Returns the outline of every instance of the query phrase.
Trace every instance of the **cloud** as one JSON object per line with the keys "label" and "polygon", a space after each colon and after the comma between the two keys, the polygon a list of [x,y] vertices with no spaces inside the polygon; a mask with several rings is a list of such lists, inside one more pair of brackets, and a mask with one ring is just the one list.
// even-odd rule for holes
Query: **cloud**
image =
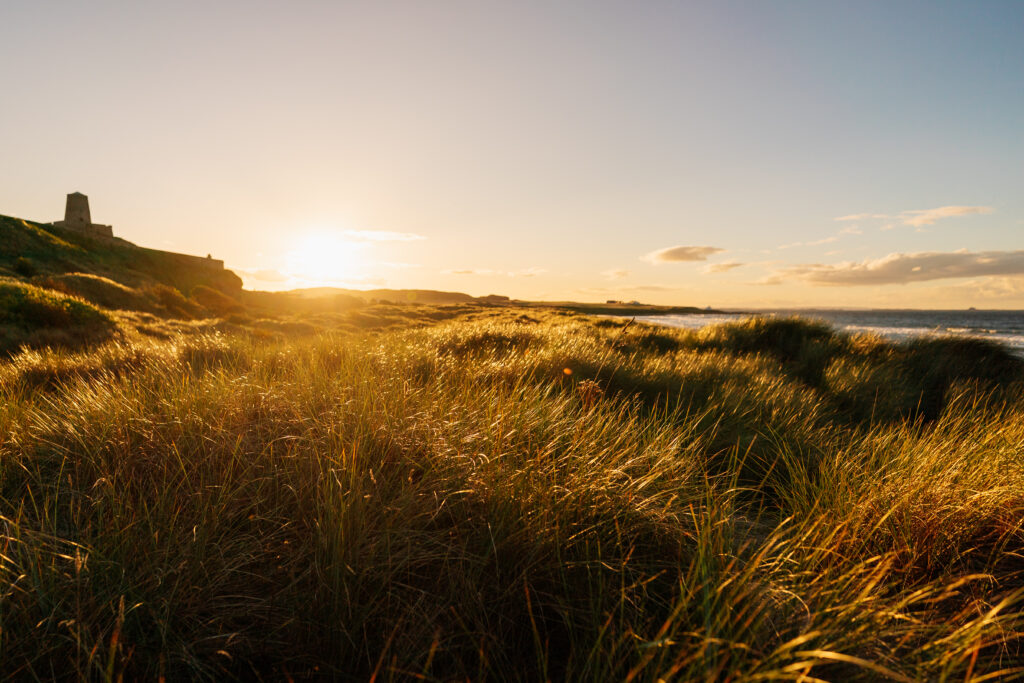
{"label": "cloud", "polygon": [[725,272],[746,265],[743,263],[731,261],[713,264],[710,264],[704,268],[704,273],[716,273]]}
{"label": "cloud", "polygon": [[861,214],[853,214],[834,218],[835,221],[858,221],[876,219],[883,219],[891,217],[889,215],[883,214],[859,213]]}
{"label": "cloud", "polygon": [[938,288],[938,296],[949,299],[966,297],[970,302],[982,299],[1000,302],[1012,301],[1019,306],[1019,301],[1024,298],[1024,276],[996,276],[962,282],[949,286]]}
{"label": "cloud", "polygon": [[517,271],[509,272],[508,277],[533,277],[547,272],[546,269],[535,267],[531,267]]}
{"label": "cloud", "polygon": [[677,291],[681,288],[656,285],[638,285],[622,288],[621,291],[634,292],[668,292]]}
{"label": "cloud", "polygon": [[[896,215],[865,213],[835,217],[835,221],[893,220],[898,221],[902,224],[913,227],[920,227],[933,224],[940,219],[952,217],[976,214],[988,214],[994,211],[993,207],[985,206],[969,206],[951,205],[931,209],[903,211]],[[892,229],[894,225],[890,223],[881,229],[885,230]]]}
{"label": "cloud", "polygon": [[442,274],[455,275],[496,276],[519,277],[533,277],[547,272],[547,270],[539,267],[532,267],[515,271],[505,271],[490,269],[451,269],[441,270]]}
{"label": "cloud", "polygon": [[993,211],[992,207],[982,206],[946,206],[933,209],[906,211],[901,213],[900,218],[905,225],[916,227],[933,224],[938,220],[943,218],[975,214],[987,214]]}
{"label": "cloud", "polygon": [[362,241],[413,241],[426,239],[424,236],[412,233],[377,230],[345,230],[343,233],[347,238]]}
{"label": "cloud", "polygon": [[606,295],[621,295],[625,293],[650,292],[675,292],[680,291],[680,287],[672,287],[657,285],[634,285],[636,286],[618,287],[585,287],[574,290],[576,292],[585,294]]}
{"label": "cloud", "polygon": [[655,264],[679,262],[705,261],[708,256],[726,251],[722,248],[707,246],[674,246],[651,252],[641,258]]}
{"label": "cloud", "polygon": [[835,242],[839,240],[839,235],[835,235],[817,240],[805,242],[796,242],[778,246],[778,249],[786,249],[807,246],[817,246]]}
{"label": "cloud", "polygon": [[396,262],[378,261],[374,264],[381,267],[400,269],[419,268],[424,266],[422,264],[403,262]]}
{"label": "cloud", "polygon": [[232,268],[233,271],[249,279],[264,282],[286,282],[291,278],[275,269],[254,269]]}
{"label": "cloud", "polygon": [[[816,246],[833,243],[848,235],[860,235],[864,233],[856,226],[852,225],[850,226],[845,226],[836,233],[830,236],[816,240],[803,242],[797,242],[781,245],[776,249],[787,249],[799,247]],[[850,217],[845,217],[837,220],[843,220]]]}
{"label": "cloud", "polygon": [[609,280],[617,280],[626,278],[630,275],[630,271],[626,269],[618,268],[602,271],[601,275]]}
{"label": "cloud", "polygon": [[454,275],[474,275],[478,276],[497,275],[501,272],[489,269],[447,269],[442,271],[443,274]]}
{"label": "cloud", "polygon": [[1024,274],[1024,250],[972,252],[963,250],[955,252],[928,252],[907,254],[895,253],[879,259],[856,263],[850,262],[831,265],[821,264],[808,264],[795,266],[781,270],[765,279],[759,284],[777,284],[786,280],[798,280],[817,285],[845,285],[849,286],[893,284],[968,277],[1019,275]]}

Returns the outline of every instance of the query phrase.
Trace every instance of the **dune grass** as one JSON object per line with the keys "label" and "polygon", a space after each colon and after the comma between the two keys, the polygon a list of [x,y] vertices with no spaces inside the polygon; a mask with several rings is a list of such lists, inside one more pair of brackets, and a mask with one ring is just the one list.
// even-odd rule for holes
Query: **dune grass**
{"label": "dune grass", "polygon": [[903,345],[841,335],[809,321],[764,318],[691,333],[532,311],[529,316],[480,308],[448,323],[422,314],[419,327],[389,323],[381,332],[281,330],[273,337],[215,332],[120,340],[87,352],[25,351],[0,366],[0,659],[5,675],[22,678],[330,678],[360,680],[989,680],[1021,676],[1024,581],[1024,412],[1021,362],[997,346],[944,338]]}
{"label": "dune grass", "polygon": [[115,322],[108,313],[77,297],[13,280],[0,279],[0,356],[22,347],[55,346],[82,348],[102,342],[112,338],[116,328]]}

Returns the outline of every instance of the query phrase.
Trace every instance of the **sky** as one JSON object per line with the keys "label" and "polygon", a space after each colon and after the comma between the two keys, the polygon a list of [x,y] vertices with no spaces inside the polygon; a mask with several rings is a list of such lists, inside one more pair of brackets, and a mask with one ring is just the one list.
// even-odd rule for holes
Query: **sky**
{"label": "sky", "polygon": [[0,213],[46,222],[62,218],[66,193],[87,193],[94,220],[139,245],[221,258],[254,290],[312,286],[426,288],[542,300],[626,301],[722,307],[1024,308],[1024,2],[636,1],[241,1],[150,3],[105,1],[3,0],[0,20]]}

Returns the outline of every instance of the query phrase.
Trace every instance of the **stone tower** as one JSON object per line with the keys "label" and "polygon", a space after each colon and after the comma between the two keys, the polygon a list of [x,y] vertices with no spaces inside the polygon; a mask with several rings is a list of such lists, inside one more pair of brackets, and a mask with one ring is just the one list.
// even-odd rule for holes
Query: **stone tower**
{"label": "stone tower", "polygon": [[111,226],[92,223],[88,200],[87,196],[79,192],[75,192],[67,195],[65,214],[64,220],[53,222],[54,226],[87,234],[94,237],[109,238],[113,237]]}
{"label": "stone tower", "polygon": [[92,224],[88,200],[87,196],[79,192],[75,192],[67,195],[64,223],[64,227],[73,229],[86,230],[90,228]]}

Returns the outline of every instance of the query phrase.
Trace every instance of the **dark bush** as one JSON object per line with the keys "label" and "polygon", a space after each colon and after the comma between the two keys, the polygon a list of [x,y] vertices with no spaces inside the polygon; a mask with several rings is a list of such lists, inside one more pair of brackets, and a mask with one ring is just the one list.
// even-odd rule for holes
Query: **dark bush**
{"label": "dark bush", "polygon": [[13,267],[14,271],[18,274],[27,277],[35,276],[38,270],[32,261],[24,257],[18,257],[15,261]]}
{"label": "dark bush", "polygon": [[921,417],[928,421],[937,419],[948,402],[948,391],[955,382],[975,381],[987,386],[1001,385],[1020,379],[1024,376],[1024,361],[1016,357],[1002,345],[985,339],[949,336],[945,337],[924,337],[913,340],[906,345],[901,355],[900,367],[906,376],[905,382],[919,393],[918,408]]}

